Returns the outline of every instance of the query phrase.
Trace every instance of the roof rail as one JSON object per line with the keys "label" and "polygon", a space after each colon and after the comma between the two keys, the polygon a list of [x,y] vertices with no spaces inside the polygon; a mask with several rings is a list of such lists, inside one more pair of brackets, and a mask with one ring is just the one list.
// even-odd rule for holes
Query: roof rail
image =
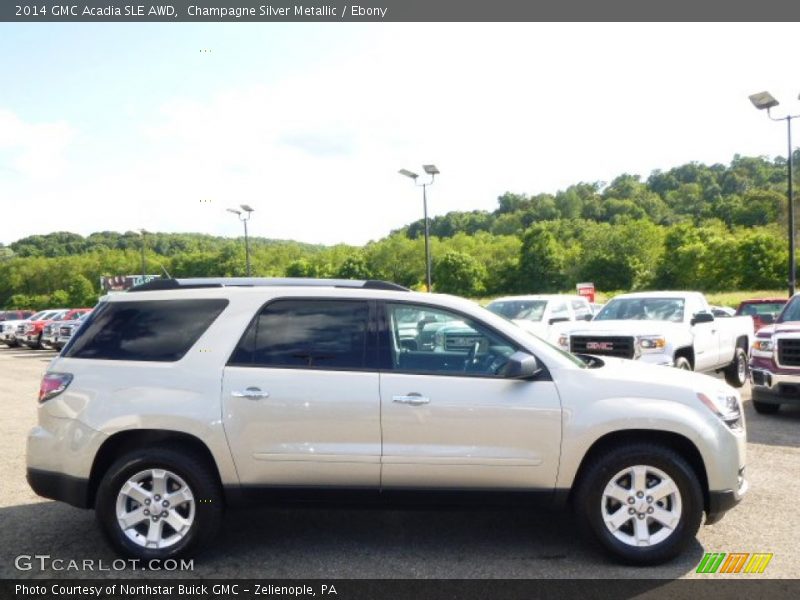
{"label": "roof rail", "polygon": [[127,292],[135,292],[186,289],[233,287],[328,287],[398,291],[411,291],[407,288],[390,282],[375,280],[319,279],[309,278],[213,278],[155,279],[140,285],[130,288]]}

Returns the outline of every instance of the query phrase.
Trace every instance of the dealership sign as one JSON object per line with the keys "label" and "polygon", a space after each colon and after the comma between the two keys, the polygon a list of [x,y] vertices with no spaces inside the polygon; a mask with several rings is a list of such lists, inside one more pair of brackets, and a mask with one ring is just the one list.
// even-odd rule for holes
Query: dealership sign
{"label": "dealership sign", "polygon": [[101,289],[105,292],[125,291],[135,286],[143,284],[160,277],[159,275],[120,275],[116,276],[105,276],[100,278]]}
{"label": "dealership sign", "polygon": [[580,283],[576,284],[577,294],[581,296],[586,298],[588,302],[593,303],[595,302],[595,288],[593,283],[589,282],[587,283]]}

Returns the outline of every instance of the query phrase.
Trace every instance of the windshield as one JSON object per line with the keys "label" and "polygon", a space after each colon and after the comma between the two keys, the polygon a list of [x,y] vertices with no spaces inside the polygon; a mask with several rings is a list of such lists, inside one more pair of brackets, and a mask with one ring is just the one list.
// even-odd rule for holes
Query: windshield
{"label": "windshield", "polygon": [[43,316],[44,316],[49,313],[47,312],[49,311],[42,311],[35,314],[28,319],[32,321],[42,320]]}
{"label": "windshield", "polygon": [[682,322],[684,315],[684,299],[680,298],[620,298],[609,301],[599,313],[593,319],[597,321],[608,320],[644,320],[678,322]]}
{"label": "windshield", "polygon": [[498,301],[490,303],[486,308],[490,311],[496,314],[512,320],[514,319],[534,321],[541,321],[547,304],[547,300],[516,300],[512,301]]}
{"label": "windshield", "polygon": [[800,321],[800,302],[799,297],[794,297],[786,305],[778,320],[779,323],[796,321]]}
{"label": "windshield", "polygon": [[739,315],[749,316],[772,315],[777,315],[785,305],[785,302],[777,302],[773,303],[754,303],[742,305],[737,313]]}

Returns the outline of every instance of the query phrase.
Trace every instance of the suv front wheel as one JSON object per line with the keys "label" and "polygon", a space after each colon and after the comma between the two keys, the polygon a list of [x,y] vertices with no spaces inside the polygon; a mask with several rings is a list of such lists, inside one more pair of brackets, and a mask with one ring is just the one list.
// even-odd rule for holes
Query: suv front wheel
{"label": "suv front wheel", "polygon": [[113,547],[123,555],[144,560],[163,559],[194,554],[209,543],[219,529],[223,513],[222,494],[215,474],[201,458],[186,450],[167,446],[158,446],[129,453],[121,457],[108,469],[98,488],[95,510],[97,518],[106,537]]}
{"label": "suv front wheel", "polygon": [[697,476],[689,464],[678,454],[664,446],[643,443],[628,445],[606,453],[589,464],[580,482],[575,498],[579,515],[599,543],[617,558],[629,564],[650,565],[664,562],[678,555],[695,536],[699,528],[703,510],[703,496]]}

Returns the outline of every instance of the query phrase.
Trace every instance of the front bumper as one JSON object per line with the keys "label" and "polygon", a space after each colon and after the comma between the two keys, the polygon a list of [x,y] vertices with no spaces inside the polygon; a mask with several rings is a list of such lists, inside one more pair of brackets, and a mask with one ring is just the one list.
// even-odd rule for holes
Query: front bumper
{"label": "front bumper", "polygon": [[749,484],[745,477],[745,468],[739,470],[738,484],[738,488],[734,490],[730,489],[719,491],[710,491],[708,501],[705,524],[710,525],[720,521],[727,512],[736,506],[747,492],[749,488]]}
{"label": "front bumper", "polygon": [[654,365],[671,367],[674,365],[674,361],[670,355],[663,353],[652,353],[643,353],[633,359],[640,362]]}
{"label": "front bumper", "polygon": [[751,361],[750,370],[753,400],[769,404],[800,404],[800,369],[780,368],[771,359],[754,357]]}

